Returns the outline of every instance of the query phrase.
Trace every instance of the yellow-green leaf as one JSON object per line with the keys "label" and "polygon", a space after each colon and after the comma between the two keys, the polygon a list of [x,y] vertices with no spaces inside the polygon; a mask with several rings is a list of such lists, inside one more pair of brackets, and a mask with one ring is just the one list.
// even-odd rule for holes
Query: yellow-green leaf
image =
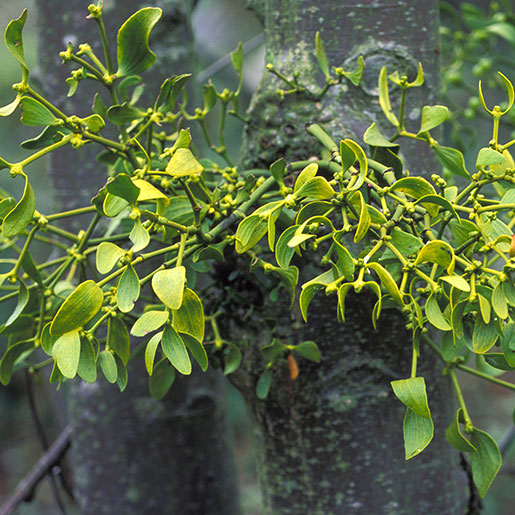
{"label": "yellow-green leaf", "polygon": [[23,194],[21,199],[11,211],[4,218],[2,226],[2,231],[5,238],[11,238],[21,233],[29,224],[34,214],[36,206],[36,201],[33,189],[32,188],[27,177],[25,175],[25,185]]}
{"label": "yellow-green leaf", "polygon": [[80,284],[65,300],[56,314],[49,329],[50,334],[54,336],[59,336],[73,331],[82,327],[96,315],[102,306],[104,296],[103,292],[94,281],[89,280]]}
{"label": "yellow-green leaf", "polygon": [[187,333],[195,337],[200,342],[202,342],[204,338],[205,324],[203,304],[195,292],[188,288],[187,287],[184,291],[183,301],[181,307],[173,313],[173,325],[180,333]]}
{"label": "yellow-green leaf", "polygon": [[191,374],[192,368],[190,359],[183,340],[177,331],[172,326],[168,325],[164,329],[161,341],[161,346],[164,354],[170,362],[181,374],[186,375]]}
{"label": "yellow-green leaf", "polygon": [[171,158],[166,168],[167,173],[174,177],[183,177],[193,175],[197,175],[203,171],[203,166],[198,162],[189,149],[185,148],[178,148]]}
{"label": "yellow-green leaf", "polygon": [[434,434],[434,425],[431,417],[427,418],[419,415],[407,408],[404,420],[403,428],[405,448],[405,456],[406,460],[410,459],[417,455],[421,452],[428,446],[432,439]]}
{"label": "yellow-green leaf", "polygon": [[176,310],[180,308],[182,304],[186,277],[186,270],[184,266],[179,266],[172,269],[158,271],[152,278],[152,287],[156,295],[169,309]]}
{"label": "yellow-green leaf", "polygon": [[415,265],[426,262],[431,262],[436,263],[445,268],[446,268],[448,275],[453,275],[455,264],[455,258],[453,248],[447,243],[440,240],[433,240],[426,244],[419,252],[415,261]]}
{"label": "yellow-green leaf", "polygon": [[52,353],[58,367],[63,376],[70,379],[76,376],[80,358],[81,348],[80,338],[78,329],[60,335],[53,347]]}
{"label": "yellow-green leaf", "polygon": [[423,377],[412,377],[412,378],[393,381],[391,383],[392,388],[397,398],[412,411],[421,417],[430,418],[431,416],[430,410],[428,404],[425,381]]}

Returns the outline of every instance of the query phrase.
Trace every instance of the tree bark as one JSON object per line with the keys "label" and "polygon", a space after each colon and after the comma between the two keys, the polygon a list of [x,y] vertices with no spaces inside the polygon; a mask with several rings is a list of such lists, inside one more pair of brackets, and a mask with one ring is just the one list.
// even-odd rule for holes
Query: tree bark
{"label": "tree bark", "polygon": [[[425,376],[435,425],[435,438],[427,450],[409,461],[404,460],[402,425],[405,408],[393,395],[389,381],[410,376],[411,334],[406,331],[397,311],[382,312],[377,332],[371,327],[372,300],[364,293],[347,298],[346,324],[337,325],[336,300],[319,295],[309,307],[309,324],[301,324],[299,314],[291,314],[285,304],[271,304],[263,287],[261,309],[254,304],[254,320],[244,328],[235,318],[230,329],[234,336],[248,340],[242,369],[231,377],[242,392],[255,419],[259,473],[267,514],[306,514],[457,514],[470,513],[468,506],[473,494],[458,453],[445,442],[444,431],[453,416],[452,392],[430,350],[423,347],[419,375]],[[378,102],[377,81],[380,68],[386,64],[390,73],[397,69],[414,79],[418,61],[423,62],[426,84],[408,97],[407,123],[415,121],[423,105],[435,103],[438,80],[438,13],[436,1],[416,2],[407,1],[317,2],[310,0],[267,0],[250,2],[264,23],[267,61],[289,78],[298,70],[300,83],[314,89],[323,82],[315,57],[315,31],[320,31],[330,64],[353,70],[360,54],[366,62],[366,73],[359,88],[348,83],[332,89],[319,103],[297,94],[278,98],[277,88],[288,89],[275,76],[266,72],[248,110],[250,121],[245,132],[242,161],[246,168],[267,167],[277,158],[304,159],[320,153],[320,144],[304,132],[307,122],[321,123],[337,142],[342,137],[360,138],[373,120],[386,129]],[[320,365],[299,359],[300,377],[293,382],[287,369],[276,369],[268,398],[262,402],[255,395],[256,382],[265,365],[259,348],[274,337],[293,344],[308,340],[317,341],[323,357]],[[410,146],[404,157],[411,174],[422,174],[432,166],[426,148]],[[259,295],[259,285],[253,285],[254,296]],[[239,305],[240,315],[250,306]]]}
{"label": "tree bark", "polygon": [[[79,502],[82,514],[141,514],[145,513],[230,515],[240,513],[228,426],[224,410],[224,386],[217,372],[211,371],[206,374],[196,371],[187,379],[179,378],[162,401],[154,400],[148,392],[148,377],[141,363],[130,368],[127,390],[123,393],[105,381],[90,385],[74,380],[68,388],[68,407],[72,434],[72,459]],[[87,19],[86,4],[79,0],[68,1],[65,8],[59,0],[40,0],[39,5],[40,47],[46,50],[40,54],[39,76],[42,88],[66,112],[81,115],[91,114],[92,86],[83,80],[73,98],[66,98],[67,88],[63,81],[70,73],[70,67],[61,66],[58,54],[70,40],[77,44],[89,42],[98,56],[103,56],[94,22]],[[163,8],[163,16],[151,35],[151,46],[160,61],[143,77],[147,87],[143,97],[152,100],[158,93],[161,82],[168,76],[191,71],[194,64],[193,38],[190,21],[194,1],[158,0],[151,4]],[[92,147],[77,152],[67,147],[51,155],[51,176],[58,205],[63,209],[71,209],[90,204],[91,198],[105,182],[105,167],[96,161]],[[149,6],[148,1],[105,1],[104,19],[115,57],[116,34],[120,24],[139,8]]]}

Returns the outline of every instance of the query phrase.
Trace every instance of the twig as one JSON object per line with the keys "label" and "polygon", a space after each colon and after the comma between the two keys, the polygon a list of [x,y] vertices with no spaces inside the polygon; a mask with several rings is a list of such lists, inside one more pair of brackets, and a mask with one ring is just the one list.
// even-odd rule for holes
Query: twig
{"label": "twig", "polygon": [[[48,440],[42,423],[38,413],[34,393],[31,373],[30,373],[28,369],[25,372],[25,379],[26,383],[28,400],[31,417],[35,426],[37,435],[40,441],[43,451],[47,451],[49,447]],[[53,471],[48,476],[53,497],[61,513],[65,514],[66,512],[60,496],[57,484]]]}
{"label": "twig", "polygon": [[71,442],[71,429],[67,425],[48,450],[38,461],[32,469],[18,485],[14,493],[0,508],[0,515],[12,515],[18,507],[25,499],[29,498],[38,484],[52,469],[62,458],[69,447]]}

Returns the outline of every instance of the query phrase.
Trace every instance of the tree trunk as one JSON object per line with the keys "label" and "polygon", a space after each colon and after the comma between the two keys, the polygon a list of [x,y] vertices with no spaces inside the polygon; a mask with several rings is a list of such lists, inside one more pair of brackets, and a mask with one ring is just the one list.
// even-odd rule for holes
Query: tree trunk
{"label": "tree trunk", "polygon": [[[405,407],[394,397],[389,382],[410,376],[411,338],[397,312],[383,311],[377,332],[371,326],[372,301],[364,292],[347,299],[346,324],[337,325],[336,300],[319,295],[310,305],[308,326],[300,322],[300,314],[290,314],[287,305],[271,304],[264,288],[261,311],[254,311],[252,326],[241,327],[235,319],[230,331],[249,342],[241,371],[232,378],[242,392],[255,418],[259,472],[267,513],[284,514],[457,514],[470,513],[468,506],[473,493],[457,452],[448,445],[443,434],[454,413],[451,388],[429,350],[423,347],[419,373],[426,378],[435,427],[435,438],[426,451],[405,462],[402,429]],[[320,144],[305,132],[306,122],[322,123],[337,142],[341,137],[360,137],[373,120],[385,128],[377,97],[377,79],[382,65],[415,77],[418,60],[424,64],[426,84],[408,98],[407,123],[417,118],[422,105],[435,103],[438,80],[438,13],[436,1],[416,2],[407,1],[317,2],[310,0],[270,0],[251,2],[265,25],[267,61],[289,78],[299,70],[299,83],[314,88],[323,81],[315,58],[315,31],[320,31],[329,62],[348,71],[356,67],[359,54],[366,61],[366,73],[359,88],[348,83],[334,88],[319,103],[296,94],[279,98],[275,90],[287,87],[269,72],[265,74],[251,104],[242,157],[245,167],[268,167],[276,158],[305,159],[320,153]],[[265,365],[259,348],[274,337],[293,344],[308,340],[316,341],[322,353],[321,365],[299,359],[300,377],[293,382],[287,369],[276,370],[267,400],[261,401],[255,395],[256,382]],[[426,148],[411,146],[404,157],[411,173],[421,174],[432,165]]]}
{"label": "tree trunk", "polygon": [[[74,380],[68,390],[68,407],[72,430],[72,457],[76,488],[82,513],[87,514],[210,514],[215,515],[239,513],[239,507],[228,427],[224,411],[224,386],[218,374],[212,370],[206,374],[196,371],[190,378],[179,378],[162,401],[155,400],[148,394],[148,376],[140,363],[130,368],[128,388],[122,395],[116,387],[103,381],[90,385]],[[63,81],[70,73],[70,67],[61,66],[58,54],[70,40],[77,44],[89,42],[98,56],[102,56],[96,25],[92,20],[87,20],[86,3],[76,0],[64,3],[57,0],[40,0],[39,6],[40,47],[46,50],[40,54],[39,76],[43,88],[66,112],[81,115],[91,114],[92,86],[83,80],[73,98],[66,98],[67,88]],[[161,82],[168,76],[191,71],[194,63],[193,38],[190,24],[193,1],[161,0],[152,4],[163,8],[163,17],[151,35],[151,47],[160,60],[144,77],[146,98],[156,98]],[[95,158],[94,148],[77,152],[67,147],[52,155],[51,176],[58,205],[65,210],[89,204],[92,196],[105,182],[105,169]],[[116,33],[121,23],[139,8],[147,6],[147,1],[105,1],[105,25],[115,54]]]}

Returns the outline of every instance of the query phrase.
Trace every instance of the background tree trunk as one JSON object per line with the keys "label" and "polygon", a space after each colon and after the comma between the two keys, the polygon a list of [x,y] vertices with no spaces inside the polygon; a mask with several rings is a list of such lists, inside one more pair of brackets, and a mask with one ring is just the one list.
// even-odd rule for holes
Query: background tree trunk
{"label": "background tree trunk", "polygon": [[[315,298],[309,309],[309,325],[302,324],[299,313],[291,315],[286,305],[271,305],[264,287],[260,312],[254,306],[253,327],[242,327],[234,319],[231,333],[249,341],[241,371],[232,376],[255,417],[260,477],[267,513],[286,514],[456,514],[468,513],[470,498],[474,497],[465,471],[461,467],[459,454],[448,445],[443,434],[453,415],[453,397],[447,380],[441,376],[441,366],[423,347],[419,374],[425,376],[435,425],[435,438],[426,451],[405,462],[401,427],[405,409],[392,393],[389,381],[410,376],[411,338],[397,312],[383,311],[377,332],[371,328],[372,301],[363,293],[347,299],[346,324],[337,324],[335,298]],[[245,167],[268,167],[276,158],[305,159],[320,153],[320,144],[305,132],[306,122],[322,123],[337,142],[341,137],[360,137],[373,120],[385,128],[377,97],[377,78],[382,65],[415,77],[418,61],[423,61],[426,85],[408,96],[407,123],[415,121],[423,105],[435,103],[438,83],[438,10],[436,1],[415,2],[404,0],[392,2],[365,0],[359,3],[347,1],[317,2],[310,0],[258,0],[250,2],[264,23],[267,60],[289,78],[297,69],[300,83],[314,88],[323,82],[315,57],[315,31],[320,31],[330,64],[349,70],[355,69],[360,54],[366,62],[366,73],[359,88],[347,83],[333,89],[318,103],[296,94],[280,99],[275,91],[286,86],[270,73],[265,74],[250,106],[250,123],[245,131],[242,161]],[[320,366],[299,358],[300,377],[291,382],[287,368],[276,370],[267,400],[256,399],[255,386],[264,365],[260,347],[270,342],[273,336],[294,344],[304,340],[316,340],[323,356]],[[427,148],[410,146],[404,157],[411,174],[423,174],[432,164]],[[259,287],[253,286],[254,297]],[[240,311],[251,306],[239,306]]]}
{"label": "background tree trunk", "polygon": [[[72,457],[76,488],[82,513],[87,514],[218,514],[231,515],[239,512],[239,507],[229,434],[223,406],[224,389],[218,373],[211,371],[205,375],[198,371],[189,378],[179,378],[164,399],[159,401],[150,397],[148,390],[148,377],[141,364],[130,369],[128,388],[122,395],[116,387],[103,381],[90,385],[74,380],[68,390],[68,407],[72,430]],[[43,88],[67,112],[82,115],[91,114],[92,88],[86,81],[81,83],[75,96],[66,98],[67,89],[63,81],[70,73],[70,66],[62,67],[57,53],[66,48],[68,41],[90,43],[98,56],[102,56],[96,25],[92,20],[87,20],[86,3],[79,1],[40,0],[39,5],[40,48],[39,75]],[[193,38],[190,21],[194,1],[158,0],[151,4],[163,8],[163,17],[152,33],[151,47],[159,57],[159,63],[144,75],[146,98],[152,98],[158,93],[160,84],[167,76],[192,71],[194,63]],[[89,204],[93,192],[105,183],[105,167],[95,160],[95,152],[92,146],[90,152],[84,149],[78,153],[67,147],[52,155],[51,176],[57,201],[61,208],[70,209]],[[111,38],[113,58],[117,31],[122,22],[138,9],[150,4],[140,1],[105,1],[105,25]]]}

